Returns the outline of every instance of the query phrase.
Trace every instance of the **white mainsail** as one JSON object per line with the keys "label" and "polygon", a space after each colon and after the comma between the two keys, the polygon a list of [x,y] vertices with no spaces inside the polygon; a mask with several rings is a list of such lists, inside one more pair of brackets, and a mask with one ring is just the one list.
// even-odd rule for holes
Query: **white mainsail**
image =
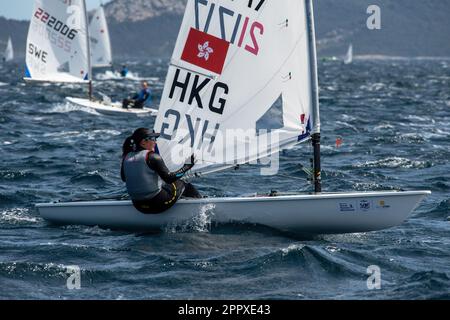
{"label": "white mainsail", "polygon": [[7,46],[4,54],[4,58],[5,62],[9,62],[13,60],[14,58],[14,51],[12,41],[10,36],[7,43]]}
{"label": "white mainsail", "polygon": [[310,32],[313,25],[308,14],[310,0],[293,0],[273,1],[189,0],[166,80],[158,116],[154,128],[162,134],[159,143],[159,152],[171,170],[178,168],[192,151],[200,161],[194,169],[200,174],[254,161],[309,139],[311,134],[320,130],[320,120],[317,112],[313,112],[316,97],[316,64],[311,62],[315,57],[315,44]]}
{"label": "white mainsail", "polygon": [[26,73],[25,80],[34,81],[57,82],[68,82],[72,83],[89,82],[91,74],[86,9],[85,0],[35,0],[33,13],[30,24],[27,42],[26,63]]}
{"label": "white mainsail", "polygon": [[93,67],[108,67],[112,66],[112,52],[109,32],[106,18],[103,6],[100,6],[95,12],[91,21],[89,25],[90,47],[91,51],[91,61]]}
{"label": "white mainsail", "polygon": [[345,58],[344,61],[345,64],[351,64],[353,61],[353,46],[351,43],[349,47]]}

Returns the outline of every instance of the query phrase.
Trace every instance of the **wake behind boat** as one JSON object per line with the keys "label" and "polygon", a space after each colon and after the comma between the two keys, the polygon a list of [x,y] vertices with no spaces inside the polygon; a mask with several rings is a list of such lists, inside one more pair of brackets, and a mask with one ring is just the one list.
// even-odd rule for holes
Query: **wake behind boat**
{"label": "wake behind boat", "polygon": [[70,97],[66,97],[66,100],[71,103],[78,106],[93,109],[100,113],[110,115],[125,114],[146,115],[155,116],[158,114],[158,110],[150,108],[135,109],[131,108],[122,108],[122,103],[116,102],[110,102],[106,101],[94,100],[80,98]]}

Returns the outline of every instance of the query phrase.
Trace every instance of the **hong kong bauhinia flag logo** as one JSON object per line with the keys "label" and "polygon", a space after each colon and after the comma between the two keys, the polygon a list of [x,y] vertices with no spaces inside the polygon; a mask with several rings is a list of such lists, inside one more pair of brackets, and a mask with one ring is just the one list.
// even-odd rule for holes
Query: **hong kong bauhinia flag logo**
{"label": "hong kong bauhinia flag logo", "polygon": [[217,74],[221,74],[225,63],[230,43],[226,41],[193,28],[191,28],[181,57],[182,60]]}

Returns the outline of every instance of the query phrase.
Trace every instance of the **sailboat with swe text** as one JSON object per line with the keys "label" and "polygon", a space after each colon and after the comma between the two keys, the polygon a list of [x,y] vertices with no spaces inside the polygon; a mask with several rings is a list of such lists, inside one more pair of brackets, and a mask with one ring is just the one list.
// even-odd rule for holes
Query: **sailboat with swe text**
{"label": "sailboat with swe text", "polygon": [[46,0],[35,0],[33,14],[31,18],[27,41],[26,64],[26,71],[24,80],[28,82],[67,83],[83,84],[89,87],[89,99],[67,97],[66,100],[76,105],[92,109],[105,114],[134,114],[153,115],[157,114],[157,110],[149,108],[139,109],[123,109],[121,102],[111,102],[110,98],[102,94],[103,100],[94,99],[92,81],[91,46],[88,27],[88,20],[85,1],[81,0],[62,1]]}

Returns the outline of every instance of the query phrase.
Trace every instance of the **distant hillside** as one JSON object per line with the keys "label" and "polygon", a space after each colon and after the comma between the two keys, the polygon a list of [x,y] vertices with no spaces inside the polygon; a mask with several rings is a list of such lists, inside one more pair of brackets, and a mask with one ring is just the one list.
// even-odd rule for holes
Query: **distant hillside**
{"label": "distant hillside", "polygon": [[[343,55],[350,43],[354,43],[355,55],[425,56],[450,56],[450,20],[448,16],[450,9],[450,0],[333,0],[315,0],[315,10],[319,55]],[[115,56],[130,57],[159,57],[170,56],[178,33],[187,0],[115,0],[106,4],[106,11],[109,22]],[[8,37],[12,35],[15,46],[19,52],[24,52],[28,23],[0,18],[0,53]],[[371,31],[366,28],[367,7],[372,4],[380,5],[382,12],[382,30]]]}
{"label": "distant hillside", "polygon": [[160,17],[167,16],[171,17],[176,16],[182,16],[184,13],[187,0],[116,0],[111,2],[110,2],[105,6],[107,15],[113,19],[114,21],[119,23],[126,22],[134,22],[143,21]]}

